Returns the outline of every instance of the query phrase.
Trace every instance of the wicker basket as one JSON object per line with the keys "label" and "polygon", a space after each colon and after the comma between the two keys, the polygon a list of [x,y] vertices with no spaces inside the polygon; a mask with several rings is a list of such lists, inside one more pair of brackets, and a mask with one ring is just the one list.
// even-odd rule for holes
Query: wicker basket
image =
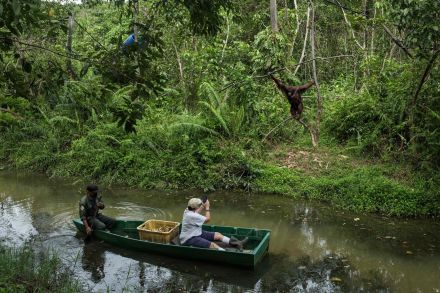
{"label": "wicker basket", "polygon": [[170,243],[172,239],[173,239],[178,235],[180,223],[176,222],[159,220],[148,220],[137,227],[139,234],[139,240],[145,240],[153,242],[162,243]]}

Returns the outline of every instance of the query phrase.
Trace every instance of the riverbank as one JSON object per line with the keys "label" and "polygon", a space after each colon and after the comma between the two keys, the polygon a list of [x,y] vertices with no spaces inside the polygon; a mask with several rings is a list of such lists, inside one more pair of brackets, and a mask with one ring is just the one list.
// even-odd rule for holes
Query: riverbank
{"label": "riverbank", "polygon": [[29,246],[25,246],[18,248],[10,248],[0,244],[0,291],[5,292],[82,292],[84,291],[77,280],[73,277],[71,272],[62,265],[58,256],[54,254],[42,253],[44,252],[37,253]]}
{"label": "riverbank", "polygon": [[[43,173],[51,177],[71,178],[75,180],[94,181],[104,185],[119,184],[132,187],[163,189],[202,189],[207,192],[214,190],[242,190],[286,195],[290,197],[317,200],[342,208],[358,212],[372,212],[395,216],[436,216],[440,214],[438,179],[429,174],[425,176],[415,173],[408,166],[367,160],[341,146],[328,144],[315,149],[305,143],[269,145],[253,141],[222,140],[204,136],[197,138],[196,134],[189,132],[174,139],[158,137],[153,143],[149,138],[151,133],[126,134],[115,125],[108,124],[103,128],[98,128],[73,141],[62,150],[59,141],[48,140],[43,137],[34,138],[27,143],[14,141],[16,134],[10,137],[5,136],[5,142],[0,152],[4,167]],[[14,143],[20,147],[13,148]],[[304,134],[303,141],[308,138]]]}
{"label": "riverbank", "polygon": [[[438,215],[440,210],[440,195],[437,187],[439,181],[434,178],[425,177],[412,171],[408,166],[363,158],[340,146],[321,147],[317,149],[309,148],[294,148],[284,145],[271,152],[272,155],[260,176],[255,180],[255,184],[263,192],[274,192],[322,201],[341,208],[357,212],[371,212],[396,216],[419,216]],[[425,176],[433,176],[429,174]]]}

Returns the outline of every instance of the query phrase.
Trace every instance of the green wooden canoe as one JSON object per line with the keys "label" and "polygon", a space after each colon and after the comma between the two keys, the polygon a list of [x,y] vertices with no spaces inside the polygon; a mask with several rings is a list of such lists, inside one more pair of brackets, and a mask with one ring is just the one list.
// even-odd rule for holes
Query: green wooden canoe
{"label": "green wooden canoe", "polygon": [[[208,231],[219,232],[228,237],[234,236],[240,239],[248,236],[249,240],[242,252],[235,249],[229,249],[222,251],[170,244],[157,243],[139,239],[137,228],[143,221],[117,220],[111,231],[98,230],[94,230],[93,236],[103,241],[129,249],[163,254],[168,256],[191,259],[234,265],[244,267],[253,268],[261,261],[268,250],[270,238],[270,230],[224,226],[204,225],[203,229]],[[79,231],[85,232],[84,225],[80,219],[74,219],[73,222]]]}

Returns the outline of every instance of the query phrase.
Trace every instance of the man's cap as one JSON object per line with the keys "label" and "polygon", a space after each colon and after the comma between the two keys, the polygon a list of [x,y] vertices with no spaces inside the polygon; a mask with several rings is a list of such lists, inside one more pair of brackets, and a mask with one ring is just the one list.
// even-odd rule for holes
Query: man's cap
{"label": "man's cap", "polygon": [[198,209],[202,204],[202,200],[199,198],[191,198],[188,203],[188,207],[192,209]]}
{"label": "man's cap", "polygon": [[92,192],[98,192],[99,189],[97,185],[92,184],[88,184],[90,185],[87,185],[86,190]]}

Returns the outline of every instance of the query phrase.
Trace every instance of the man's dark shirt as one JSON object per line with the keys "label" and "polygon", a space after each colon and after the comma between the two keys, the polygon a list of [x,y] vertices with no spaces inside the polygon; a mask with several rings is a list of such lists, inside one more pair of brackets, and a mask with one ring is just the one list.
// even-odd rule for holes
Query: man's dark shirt
{"label": "man's dark shirt", "polygon": [[86,195],[80,200],[79,205],[79,213],[81,220],[84,220],[92,217],[96,217],[99,213],[99,209],[97,205],[98,203],[102,203],[103,204],[101,200],[101,196],[92,197],[87,195]]}

